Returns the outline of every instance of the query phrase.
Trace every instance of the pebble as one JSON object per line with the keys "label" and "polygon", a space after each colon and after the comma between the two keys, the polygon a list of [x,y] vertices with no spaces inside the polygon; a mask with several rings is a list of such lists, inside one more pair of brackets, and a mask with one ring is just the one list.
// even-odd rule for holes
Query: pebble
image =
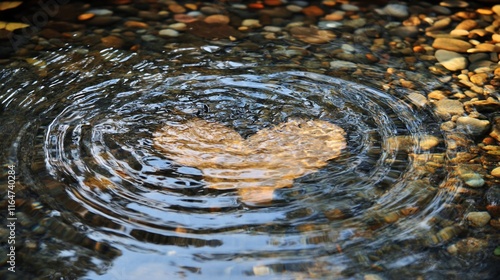
{"label": "pebble", "polygon": [[426,27],[426,31],[434,31],[443,29],[450,25],[450,24],[452,21],[450,17],[446,17],[446,18],[441,19],[435,22],[434,23],[433,25],[427,28]]}
{"label": "pebble", "polygon": [[166,37],[177,37],[179,36],[179,32],[177,30],[171,29],[161,29],[158,34],[161,36]]}
{"label": "pebble", "polygon": [[[187,25],[184,23],[178,22],[180,23],[174,23],[169,25],[169,28],[173,29],[177,31],[185,31],[187,29]],[[171,36],[174,37],[176,36]]]}
{"label": "pebble", "polygon": [[435,107],[435,111],[437,115],[444,119],[450,119],[452,115],[460,115],[464,114],[465,110],[464,110],[462,102],[461,102],[457,100],[447,99],[443,99],[434,103]]}
{"label": "pebble", "polygon": [[464,182],[468,187],[477,188],[482,187],[485,183],[485,182],[482,175],[473,170],[478,169],[476,165],[462,165],[455,168],[458,175]]}
{"label": "pebble", "polygon": [[381,15],[392,16],[400,18],[405,18],[409,15],[407,6],[402,4],[388,4],[388,5],[381,9],[375,9],[376,12]]}
{"label": "pebble", "polygon": [[478,25],[476,21],[471,19],[465,19],[465,20],[458,24],[455,28],[456,29],[465,30],[469,31],[473,29]]}
{"label": "pebble", "polygon": [[492,10],[496,15],[500,16],[500,5],[496,5],[492,7]]}
{"label": "pebble", "polygon": [[470,64],[468,70],[477,73],[491,73],[493,69],[495,69],[497,66],[498,65],[489,60],[480,60],[479,61],[475,61],[475,62]]}
{"label": "pebble", "polygon": [[124,24],[124,26],[128,28],[145,29],[149,27],[148,24],[138,21],[126,21]]}
{"label": "pebble", "polygon": [[216,14],[215,15],[211,15],[205,18],[204,21],[205,22],[211,24],[229,24],[230,20],[228,16]]}
{"label": "pebble", "polygon": [[474,227],[482,227],[486,225],[487,225],[491,218],[490,214],[487,212],[484,211],[480,212],[471,212],[467,214],[466,218],[470,225]]}
{"label": "pebble", "polygon": [[423,95],[419,93],[415,92],[410,92],[408,95],[408,97],[412,103],[420,107],[425,107],[428,103],[427,98]]}
{"label": "pebble", "polygon": [[331,61],[330,64],[330,68],[335,69],[356,69],[357,67],[357,65],[355,63],[346,61],[342,61],[336,60],[338,61]]}
{"label": "pebble", "polygon": [[121,48],[124,44],[124,40],[119,37],[113,35],[109,35],[111,36],[108,36],[101,38],[101,42],[107,47],[117,48]]}
{"label": "pebble", "polygon": [[478,239],[473,237],[470,237],[463,239],[454,244],[450,245],[447,249],[448,252],[453,255],[460,255],[464,256],[477,253],[483,250],[488,246],[488,242],[484,240]]}
{"label": "pebble", "polygon": [[303,7],[296,5],[288,5],[287,4],[286,9],[291,12],[298,13],[302,11],[303,9]]}
{"label": "pebble", "polygon": [[92,14],[96,16],[111,16],[113,13],[114,12],[108,9],[92,9],[85,12],[88,14]]}
{"label": "pebble", "polygon": [[489,130],[490,124],[491,123],[487,120],[481,120],[467,116],[463,117],[459,117],[456,122],[457,124],[457,129],[472,135],[476,136],[481,135],[485,133]]}
{"label": "pebble", "polygon": [[498,167],[494,168],[491,172],[491,175],[497,178],[500,178],[500,167]]}
{"label": "pebble", "polygon": [[456,0],[447,0],[442,2],[439,4],[446,7],[455,8],[463,8],[468,7],[468,3],[466,1]]}
{"label": "pebble", "polygon": [[351,4],[343,4],[342,3],[341,8],[344,11],[353,12],[357,12],[359,11],[359,7],[355,5]]}
{"label": "pebble", "polygon": [[241,25],[243,26],[250,27],[260,27],[261,25],[260,26],[260,21],[257,19],[247,19],[243,20]]}
{"label": "pebble", "polygon": [[453,51],[443,50],[437,50],[435,54],[435,56],[438,62],[444,67],[448,70],[452,71],[456,71],[466,69],[468,65],[468,61],[466,57],[458,53]]}
{"label": "pebble", "polygon": [[479,86],[483,86],[488,80],[488,75],[485,73],[476,73],[478,74],[474,74],[470,77],[470,81]]}
{"label": "pebble", "polygon": [[470,43],[459,39],[447,38],[436,38],[433,43],[432,46],[433,48],[438,49],[446,50],[455,52],[459,52],[465,53],[469,49],[473,47]]}

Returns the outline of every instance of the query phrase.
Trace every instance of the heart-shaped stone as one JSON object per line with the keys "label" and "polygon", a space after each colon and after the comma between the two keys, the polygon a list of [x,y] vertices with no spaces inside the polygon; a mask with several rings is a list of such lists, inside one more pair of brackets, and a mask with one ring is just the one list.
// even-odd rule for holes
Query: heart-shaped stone
{"label": "heart-shaped stone", "polygon": [[169,123],[154,133],[154,146],[168,158],[182,165],[193,167],[200,169],[209,188],[220,189],[237,189],[244,203],[263,203],[271,201],[275,189],[291,186],[294,179],[316,171],[327,164],[327,161],[338,157],[346,145],[343,129],[326,121],[294,119],[270,128],[263,129],[246,139],[242,138],[236,131],[221,124],[198,119],[193,119],[183,123]]}

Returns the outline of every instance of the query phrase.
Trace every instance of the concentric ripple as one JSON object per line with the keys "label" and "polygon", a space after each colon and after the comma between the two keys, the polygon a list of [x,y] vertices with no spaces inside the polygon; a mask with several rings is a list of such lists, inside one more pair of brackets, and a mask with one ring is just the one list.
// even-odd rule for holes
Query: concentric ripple
{"label": "concentric ripple", "polygon": [[[36,101],[8,104],[13,93],[1,97],[6,108],[28,106],[36,115],[7,140],[13,148],[9,158],[18,161],[25,182],[46,210],[45,226],[54,231],[68,231],[54,235],[75,245],[82,245],[109,256],[114,266],[94,270],[90,277],[97,280],[104,270],[121,279],[131,279],[145,271],[155,271],[152,279],[170,276],[244,276],[281,274],[293,276],[350,275],[379,266],[400,267],[402,260],[426,266],[426,250],[442,241],[443,227],[434,224],[453,195],[440,185],[446,175],[441,172],[446,162],[435,153],[443,151],[443,141],[432,126],[427,125],[430,116],[398,98],[366,86],[316,73],[296,71],[272,72],[253,69],[240,73],[223,70],[204,73],[182,74],[157,72],[96,77],[82,87],[53,86],[61,91],[42,98],[52,101],[41,108]],[[263,205],[246,204],[236,190],[209,188],[202,171],[167,155],[153,145],[154,134],[167,123],[181,123],[195,118],[224,125],[247,139],[259,131],[293,119],[319,120],[336,125],[345,131],[346,147],[325,166],[296,179],[286,188],[276,189],[270,203]],[[77,230],[80,239],[60,236]],[[451,233],[460,229],[445,229]]]}

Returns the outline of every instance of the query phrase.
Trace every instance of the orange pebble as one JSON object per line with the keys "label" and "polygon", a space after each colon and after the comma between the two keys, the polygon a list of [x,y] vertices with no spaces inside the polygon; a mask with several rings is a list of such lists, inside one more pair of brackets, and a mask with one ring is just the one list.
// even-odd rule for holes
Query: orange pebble
{"label": "orange pebble", "polygon": [[252,9],[263,9],[264,7],[264,5],[262,3],[258,2],[256,3],[254,3],[248,4],[248,7]]}
{"label": "orange pebble", "polygon": [[265,5],[270,6],[278,6],[282,4],[282,1],[280,0],[265,0],[264,3]]}
{"label": "orange pebble", "polygon": [[307,16],[316,17],[324,15],[324,11],[320,8],[317,6],[309,6],[305,8],[301,11]]}
{"label": "orange pebble", "polygon": [[86,14],[82,14],[78,16],[78,20],[83,21],[88,20],[94,17],[95,15],[91,13],[84,13]]}
{"label": "orange pebble", "polygon": [[425,48],[424,48],[421,46],[414,46],[413,49],[414,52],[417,53],[425,53]]}

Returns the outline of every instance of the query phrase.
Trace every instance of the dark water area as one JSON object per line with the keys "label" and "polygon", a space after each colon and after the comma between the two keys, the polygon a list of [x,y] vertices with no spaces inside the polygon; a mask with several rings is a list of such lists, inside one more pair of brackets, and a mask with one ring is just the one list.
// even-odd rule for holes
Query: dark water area
{"label": "dark water area", "polygon": [[[65,35],[51,37],[40,31],[1,62],[0,83],[1,214],[3,225],[15,222],[14,239],[10,228],[0,228],[0,259],[6,268],[0,274],[2,279],[242,279],[492,279],[499,275],[497,249],[500,244],[496,213],[498,179],[490,171],[498,165],[498,154],[481,151],[488,139],[489,152],[497,147],[493,138],[495,109],[480,106],[478,120],[491,120],[488,132],[472,133],[460,130],[459,114],[477,116],[470,112],[442,110],[428,94],[437,90],[455,90],[451,73],[422,55],[412,60],[397,44],[409,44],[418,41],[386,33],[390,21],[403,21],[361,10],[360,17],[368,21],[359,27],[349,25],[358,18],[358,10],[340,4],[317,3],[325,12],[344,11],[348,16],[340,27],[297,15],[269,15],[271,22],[249,31],[242,27],[220,40],[197,24],[173,37],[159,36],[159,30],[174,28],[173,14],[172,1],[142,1],[111,3],[78,3],[62,10],[78,14],[112,12],[112,16],[149,25],[94,25],[57,15],[43,30],[51,29]],[[201,120],[225,127],[208,137],[231,138],[235,131],[244,142],[294,119],[325,122],[340,128],[346,145],[334,146],[326,164],[303,171],[286,173],[286,183],[271,185],[271,195],[262,186],[280,157],[290,161],[279,165],[292,168],[309,164],[294,158],[302,146],[277,137],[276,146],[267,148],[270,155],[256,165],[235,162],[246,168],[225,173],[204,163],[186,164],[160,149],[155,137],[167,126],[178,127]],[[217,2],[191,3],[205,15],[209,7],[231,16],[231,22],[251,18],[255,11],[241,8],[247,2]],[[318,38],[293,29],[295,21],[327,26],[337,39],[316,44]],[[198,139],[201,129],[189,128],[178,141],[184,143],[183,157],[197,153],[187,138]],[[272,196],[256,203],[242,195],[240,182],[248,180],[252,196]],[[8,270],[11,249],[8,241],[15,239],[15,273]],[[217,189],[207,174],[212,170],[227,187]],[[473,219],[471,213],[489,213],[487,223]],[[120,37],[122,45],[108,45],[107,36]],[[83,26],[64,31],[59,22]],[[283,30],[261,32],[261,28],[278,25]],[[382,8],[387,3],[372,3],[370,9]],[[213,156],[213,146],[199,145]],[[309,4],[298,1],[295,6],[308,8]],[[374,41],[382,38],[388,41],[378,46]],[[318,146],[307,155],[314,158]],[[363,35],[355,31],[365,27]],[[158,14],[158,19],[145,11]]]}

